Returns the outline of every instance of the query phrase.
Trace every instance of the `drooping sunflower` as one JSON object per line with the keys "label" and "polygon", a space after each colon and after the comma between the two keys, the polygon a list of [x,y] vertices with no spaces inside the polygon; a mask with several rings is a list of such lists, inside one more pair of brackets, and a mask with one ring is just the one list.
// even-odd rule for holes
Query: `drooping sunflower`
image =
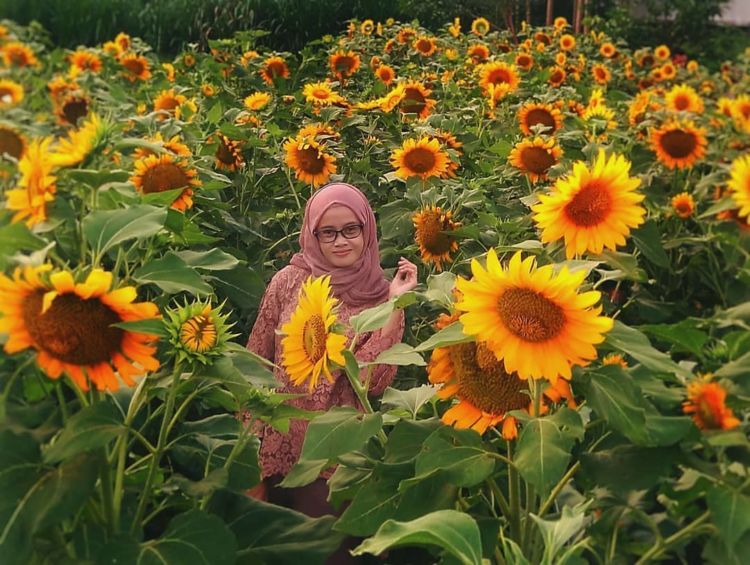
{"label": "drooping sunflower", "polygon": [[671,198],[671,204],[675,214],[682,219],[687,219],[694,213],[695,207],[695,202],[692,196],[688,192],[683,192]]}
{"label": "drooping sunflower", "polygon": [[396,149],[392,154],[390,160],[395,169],[395,173],[399,178],[406,179],[412,176],[418,176],[424,180],[430,177],[444,175],[447,169],[449,158],[446,152],[442,149],[438,140],[425,136],[420,139],[407,139],[400,148]]}
{"label": "drooping sunflower", "polygon": [[657,128],[651,128],[650,133],[650,144],[652,149],[656,154],[658,160],[669,169],[682,169],[691,167],[694,163],[705,155],[707,141],[704,128],[697,127],[690,121],[683,122],[672,120]]}
{"label": "drooping sunflower", "polygon": [[58,139],[53,153],[50,157],[54,165],[58,167],[66,167],[80,164],[91,152],[97,144],[106,127],[96,114],[90,114],[89,116],[78,129],[69,131],[66,137]]}
{"label": "drooping sunflower", "polygon": [[133,54],[128,54],[120,57],[119,61],[123,69],[123,75],[129,82],[135,82],[139,80],[144,81],[148,80],[151,76],[150,66],[149,62],[144,56]]}
{"label": "drooping sunflower", "polygon": [[525,71],[529,71],[534,65],[534,59],[530,54],[521,52],[516,56],[514,61],[516,66],[521,69]]}
{"label": "drooping sunflower", "polygon": [[495,62],[485,63],[479,67],[479,84],[483,89],[488,90],[491,84],[503,89],[505,94],[513,93],[517,88],[520,82],[520,78],[516,70],[516,66],[502,62],[494,61]]}
{"label": "drooping sunflower", "polygon": [[562,125],[562,115],[559,109],[550,104],[542,104],[534,102],[526,102],[520,109],[518,113],[518,119],[520,127],[523,133],[528,136],[533,135],[532,127],[540,124],[547,128],[542,132],[548,135],[554,134]]}
{"label": "drooping sunflower", "polygon": [[593,78],[598,84],[602,85],[606,85],[611,79],[611,73],[609,69],[603,64],[598,63],[593,65],[591,70]]}
{"label": "drooping sunflower", "polygon": [[351,50],[347,52],[340,50],[329,57],[329,64],[332,74],[340,81],[344,81],[352,76],[361,66],[361,60],[358,54]]}
{"label": "drooping sunflower", "polygon": [[738,212],[738,216],[742,218],[750,215],[750,154],[746,154],[735,159],[731,165],[730,179],[727,183],[733,200],[739,208]]}
{"label": "drooping sunflower", "polygon": [[326,80],[314,83],[309,83],[304,86],[303,90],[303,94],[307,102],[311,103],[316,107],[323,107],[338,104],[344,102],[344,98],[334,91],[331,86],[330,82]]}
{"label": "drooping sunflower", "polygon": [[487,19],[483,17],[478,18],[474,19],[471,25],[471,32],[478,36],[483,36],[487,34],[490,30],[490,23]]}
{"label": "drooping sunflower", "polygon": [[420,119],[424,119],[429,116],[436,103],[436,101],[428,96],[433,92],[418,81],[409,81],[400,85],[400,99],[398,103],[399,111],[403,114],[417,114]]}
{"label": "drooping sunflower", "polygon": [[488,59],[490,55],[490,51],[488,47],[484,44],[479,43],[477,44],[473,44],[468,47],[467,54],[474,64],[479,64],[484,62]]}
{"label": "drooping sunflower", "polygon": [[71,64],[71,70],[76,74],[79,72],[88,71],[95,73],[99,73],[102,68],[102,62],[97,54],[86,50],[80,49],[69,55],[69,60]]}
{"label": "drooping sunflower", "polygon": [[435,39],[428,37],[423,36],[417,38],[413,43],[413,48],[421,55],[425,57],[432,56],[437,50],[437,45]]}
{"label": "drooping sunflower", "polygon": [[18,168],[21,175],[18,187],[6,191],[6,209],[14,212],[11,222],[24,221],[30,227],[39,224],[47,219],[47,203],[54,201],[56,190],[56,177],[52,174],[53,166],[50,153],[52,138],[33,139],[18,163]]}
{"label": "drooping sunflower", "polygon": [[25,67],[38,65],[38,60],[32,49],[27,45],[21,42],[13,41],[5,44],[0,47],[0,53],[2,53],[3,60],[6,67]]}
{"label": "drooping sunflower", "polygon": [[671,90],[665,95],[666,108],[671,111],[676,112],[684,111],[685,112],[702,113],[704,110],[704,102],[692,86],[682,84],[673,86]]}
{"label": "drooping sunflower", "polygon": [[282,326],[282,363],[294,385],[300,386],[307,381],[309,392],[315,389],[322,373],[330,382],[334,381],[329,367],[331,361],[343,366],[345,362],[342,353],[346,343],[346,337],[331,331],[336,319],[335,307],[339,301],[331,296],[330,276],[315,278],[310,277],[302,284],[297,307],[288,322]]}
{"label": "drooping sunflower", "polygon": [[264,60],[260,69],[259,74],[266,84],[273,86],[276,79],[281,78],[289,78],[290,72],[287,63],[281,56],[272,56]]}
{"label": "drooping sunflower", "polygon": [[561,51],[570,51],[575,48],[576,44],[576,40],[574,36],[570,34],[564,34],[560,37],[559,44]]}
{"label": "drooping sunflower", "polygon": [[209,363],[211,359],[221,355],[225,348],[226,342],[234,336],[229,330],[231,325],[227,323],[228,314],[221,314],[221,306],[212,307],[209,301],[197,301],[191,304],[186,304],[167,311],[165,324],[171,345],[178,360],[203,364]]}
{"label": "drooping sunflower", "polygon": [[4,350],[11,355],[31,347],[36,350],[36,362],[49,378],[56,379],[66,372],[81,390],[88,391],[90,382],[99,390],[117,390],[119,386],[115,371],[127,386],[135,386],[134,377],[158,369],[159,363],[155,356],[156,348],[153,344],[158,336],[128,331],[112,325],[118,323],[135,321],[159,317],[158,307],[151,302],[134,302],[137,290],[133,287],[112,288],[112,273],[94,268],[84,282],[77,283],[69,271],[50,272],[51,266],[17,268],[12,279],[0,273],[0,333],[9,334]]}
{"label": "drooping sunflower", "polygon": [[297,179],[305,183],[311,184],[317,188],[328,182],[331,174],[335,174],[337,170],[336,157],[325,151],[325,146],[309,136],[299,135],[295,138],[291,138],[284,143],[286,165],[294,170]]}
{"label": "drooping sunflower", "polygon": [[88,96],[79,91],[67,95],[56,104],[55,112],[60,123],[64,125],[68,125],[77,126],[79,120],[87,116],[90,108],[91,102]]}
{"label": "drooping sunflower", "polygon": [[242,143],[238,141],[232,140],[220,133],[217,134],[219,142],[215,154],[215,164],[217,168],[229,171],[235,171],[244,165],[244,159],[242,153]]}
{"label": "drooping sunflower", "polygon": [[0,108],[7,107],[18,103],[22,101],[24,97],[24,89],[20,84],[8,79],[0,79]]}
{"label": "drooping sunflower", "polygon": [[612,328],[613,320],[601,315],[601,306],[593,308],[601,296],[598,291],[577,292],[586,277],[585,271],[569,272],[565,266],[556,273],[552,264],[537,269],[533,255],[523,260],[521,252],[514,254],[505,269],[501,265],[493,248],[489,250],[485,269],[476,259],[472,260],[472,280],[457,278],[457,288],[463,295],[455,307],[463,313],[460,318],[464,333],[486,342],[499,361],[503,361],[506,373],[516,372],[520,378],[544,378],[553,383],[560,377],[571,379],[571,365],[583,365],[598,356],[594,345],[604,341],[604,334]]}
{"label": "drooping sunflower", "polygon": [[254,92],[246,97],[243,102],[245,107],[249,110],[254,111],[258,111],[262,109],[270,102],[272,98],[270,94],[263,92]]}
{"label": "drooping sunflower", "polygon": [[11,127],[4,125],[0,122],[0,158],[6,154],[18,160],[23,156],[26,147],[26,143],[24,136]]}
{"label": "drooping sunflower", "polygon": [[395,80],[396,76],[394,69],[390,66],[386,64],[382,64],[375,70],[375,74],[379,80],[388,86]]}
{"label": "drooping sunflower", "polygon": [[558,179],[550,193],[538,195],[541,202],[532,207],[536,224],[542,230],[541,239],[544,244],[564,238],[567,259],[586,252],[601,253],[604,248],[613,250],[625,244],[631,230],[644,222],[645,208],[640,204],[645,196],[635,191],[640,184],[640,179],[629,177],[630,163],[621,155],[613,154],[608,158],[601,149],[591,169],[582,160],[574,163],[572,172],[565,177]]}
{"label": "drooping sunflower", "polygon": [[683,413],[692,415],[693,420],[700,429],[719,429],[726,430],[734,428],[740,425],[740,421],[735,416],[732,410],[725,405],[726,391],[720,384],[702,379],[697,379],[687,385],[687,399],[683,404]]}
{"label": "drooping sunflower", "polygon": [[433,263],[438,271],[442,271],[443,262],[451,262],[451,253],[458,250],[458,242],[450,233],[461,225],[452,220],[452,212],[443,210],[436,206],[428,206],[417,212],[411,217],[415,228],[415,240],[419,247],[423,263]]}
{"label": "drooping sunflower", "polygon": [[194,188],[200,186],[200,181],[197,177],[197,171],[189,167],[187,161],[173,154],[163,154],[159,155],[150,155],[135,161],[135,170],[130,179],[138,191],[144,194],[158,193],[182,188],[183,189],[171,204],[171,208],[181,211],[191,208],[193,204],[192,196]]}
{"label": "drooping sunflower", "polygon": [[553,137],[545,139],[541,137],[536,137],[532,139],[525,139],[514,147],[510,153],[508,159],[509,163],[527,176],[532,183],[546,179],[549,169],[553,166],[557,164],[562,153],[561,149]]}

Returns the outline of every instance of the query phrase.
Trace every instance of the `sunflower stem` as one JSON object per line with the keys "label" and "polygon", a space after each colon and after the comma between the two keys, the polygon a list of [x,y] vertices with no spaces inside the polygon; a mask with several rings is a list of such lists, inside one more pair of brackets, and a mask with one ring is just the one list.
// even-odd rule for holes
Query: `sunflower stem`
{"label": "sunflower stem", "polygon": [[494,479],[491,477],[486,480],[486,482],[494,496],[500,509],[502,514],[509,520],[511,513],[510,507],[506,498]]}
{"label": "sunflower stem", "polygon": [[[514,465],[509,465],[508,472],[508,486],[510,514],[509,518],[511,529],[511,536],[514,541],[520,544],[520,477],[518,471]],[[513,445],[511,441],[507,441],[509,459],[512,461],[513,457]]]}
{"label": "sunflower stem", "polygon": [[686,526],[676,532],[664,540],[660,540],[649,549],[636,563],[636,565],[641,565],[649,562],[659,556],[672,545],[676,543],[688,535],[699,529],[710,517],[710,511],[707,510],[699,517]]}
{"label": "sunflower stem", "polygon": [[581,465],[578,460],[565,474],[555,486],[545,501],[540,508],[538,514],[539,518],[543,518],[546,513],[553,503],[561,491],[567,483],[579,469]]}
{"label": "sunflower stem", "polygon": [[[103,457],[103,462],[100,473],[100,485],[103,508],[107,529],[110,534],[114,532],[115,519],[113,501],[113,488],[110,465],[108,459],[108,455],[106,445],[100,449]],[[104,401],[103,393],[94,388],[91,390],[92,402],[100,402]]]}
{"label": "sunflower stem", "polygon": [[153,484],[161,458],[164,452],[169,424],[174,408],[179,380],[181,373],[181,364],[176,360],[172,373],[170,387],[168,392],[165,410],[162,416],[162,420],[156,448],[153,454],[146,481],[143,487],[143,492],[131,525],[130,533],[134,534],[140,525],[147,505],[151,496],[151,491]]}
{"label": "sunflower stem", "polygon": [[[344,367],[344,371],[354,391],[356,396],[363,408],[366,414],[373,414],[374,411],[368,398],[366,390],[360,381],[358,375],[354,375],[350,373],[347,367]],[[386,445],[387,437],[382,429],[378,431],[377,437],[381,441],[382,445]]]}

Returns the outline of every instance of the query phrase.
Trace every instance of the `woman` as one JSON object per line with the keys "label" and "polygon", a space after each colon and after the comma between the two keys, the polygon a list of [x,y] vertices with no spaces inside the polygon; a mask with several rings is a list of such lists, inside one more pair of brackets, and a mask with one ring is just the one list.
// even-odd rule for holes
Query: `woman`
{"label": "woman", "polygon": [[[344,183],[332,183],[318,190],[307,203],[299,240],[301,251],[294,255],[290,263],[273,277],[266,289],[247,348],[277,365],[275,375],[281,386],[279,392],[305,394],[289,403],[301,408],[324,411],[336,406],[358,406],[356,397],[346,377],[338,372],[333,384],[322,378],[310,395],[306,384],[294,387],[281,366],[281,336],[276,333],[295,310],[301,284],[311,275],[315,277],[330,275],[333,294],[339,301],[337,315],[338,321],[346,325],[351,316],[382,303],[415,287],[417,283],[417,267],[402,257],[399,261],[397,272],[390,283],[385,279],[380,260],[374,213],[364,194],[355,187]],[[288,435],[266,426],[261,430],[260,461],[264,483],[253,495],[316,517],[335,512],[326,500],[328,492],[325,473],[310,485],[297,489],[282,489],[276,486],[298,460],[307,426],[307,421],[292,420]],[[383,328],[359,337],[354,350],[355,357],[361,362],[370,361],[402,339],[404,323],[403,312],[399,310],[393,313]],[[392,381],[396,366],[379,365],[371,375],[369,394],[380,395]]]}

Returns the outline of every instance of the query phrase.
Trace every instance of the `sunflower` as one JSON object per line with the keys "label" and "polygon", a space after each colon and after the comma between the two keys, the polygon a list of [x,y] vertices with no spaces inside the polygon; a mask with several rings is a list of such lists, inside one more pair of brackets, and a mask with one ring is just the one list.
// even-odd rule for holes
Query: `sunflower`
{"label": "sunflower", "polygon": [[669,169],[677,168],[682,169],[691,167],[696,161],[704,156],[707,143],[705,135],[705,129],[697,127],[690,121],[681,122],[675,121],[669,121],[658,129],[652,128],[650,132],[650,142],[652,150],[656,153],[657,159]]}
{"label": "sunflower", "polygon": [[423,180],[433,176],[440,176],[446,173],[449,159],[448,154],[441,148],[438,140],[424,136],[419,140],[407,139],[402,146],[393,152],[390,159],[391,163],[396,169],[395,173],[399,178],[406,179],[412,176],[418,176]]}
{"label": "sunflower", "polygon": [[340,81],[344,81],[355,73],[361,67],[361,61],[359,55],[352,51],[345,52],[340,50],[333,54],[329,58],[329,64],[332,74]]}
{"label": "sunflower", "polygon": [[686,85],[675,85],[665,96],[666,108],[671,111],[675,112],[686,111],[684,112],[702,113],[704,110],[704,105],[702,100],[693,87]]}
{"label": "sunflower", "polygon": [[436,41],[432,38],[423,36],[416,39],[413,43],[413,48],[421,55],[426,57],[431,56],[437,51],[437,46]]}
{"label": "sunflower", "polygon": [[596,82],[601,85],[606,85],[611,79],[611,73],[605,65],[596,63],[592,67],[592,75],[595,81]]}
{"label": "sunflower", "polygon": [[533,67],[534,63],[534,59],[530,54],[526,53],[519,53],[515,58],[515,65],[525,71],[529,71]]}
{"label": "sunflower", "polygon": [[520,81],[515,65],[510,65],[503,62],[492,62],[483,64],[479,68],[479,72],[480,76],[479,83],[483,89],[489,90],[489,85],[495,85],[495,87],[501,87],[506,94],[513,92],[518,88]]}
{"label": "sunflower", "polygon": [[587,273],[582,270],[572,273],[565,267],[556,272],[553,265],[537,268],[533,256],[523,260],[521,252],[515,253],[505,269],[501,265],[493,248],[487,255],[486,269],[474,258],[471,264],[473,279],[457,278],[457,288],[463,295],[455,307],[463,313],[460,317],[464,333],[486,342],[499,361],[503,361],[506,372],[517,372],[520,378],[544,378],[554,383],[558,377],[571,379],[571,365],[583,365],[598,356],[594,345],[604,341],[603,335],[613,327],[613,320],[601,315],[601,307],[592,307],[600,298],[599,291],[577,292]]}
{"label": "sunflower", "polygon": [[667,62],[662,65],[659,69],[660,73],[660,80],[669,80],[673,79],[676,75],[676,68],[671,62]]}
{"label": "sunflower", "polygon": [[246,97],[244,100],[244,107],[252,111],[258,111],[263,108],[271,101],[272,97],[270,94],[263,92],[254,92]]}
{"label": "sunflower", "polygon": [[[159,145],[171,153],[178,156],[187,157],[192,156],[192,153],[188,146],[183,143],[179,135],[175,135],[167,140],[163,138],[160,132],[157,132],[152,138],[148,139],[150,143]],[[139,159],[155,153],[147,147],[137,147],[134,154],[137,159]]]}
{"label": "sunflower", "polygon": [[138,191],[144,194],[158,193],[182,188],[183,189],[172,203],[171,208],[181,211],[191,208],[193,204],[193,188],[200,186],[195,169],[191,169],[185,160],[171,154],[162,154],[160,155],[150,155],[135,161],[135,171],[130,179]]}
{"label": "sunflower", "polygon": [[743,217],[750,216],[750,154],[746,154],[735,159],[731,165],[731,179],[727,182],[732,198],[739,209],[738,213],[739,217]]}
{"label": "sunflower", "polygon": [[86,117],[90,108],[90,99],[79,91],[76,93],[72,93],[67,95],[57,103],[55,111],[60,123],[66,125],[77,126],[78,121],[82,118]]}
{"label": "sunflower", "polygon": [[242,154],[242,146],[241,142],[230,139],[226,136],[220,133],[218,135],[219,142],[215,154],[215,164],[217,168],[229,171],[235,171],[244,165],[244,160]]}
{"label": "sunflower", "polygon": [[613,353],[608,353],[602,360],[602,365],[618,365],[624,369],[628,368],[628,363],[621,354]]}
{"label": "sunflower", "polygon": [[61,76],[57,76],[51,80],[46,84],[51,98],[56,107],[67,97],[67,96],[80,90],[80,88],[75,81],[70,81]]}
{"label": "sunflower", "polygon": [[132,41],[131,37],[125,32],[119,32],[115,38],[114,41],[123,51],[127,51],[131,47]]}
{"label": "sunflower", "polygon": [[683,404],[683,413],[692,415],[693,420],[700,429],[719,429],[726,430],[734,428],[740,425],[740,421],[734,415],[732,410],[725,405],[726,391],[720,384],[713,382],[707,382],[703,379],[699,379],[687,384],[687,399]]}
{"label": "sunflower", "polygon": [[225,349],[225,345],[228,340],[235,336],[229,332],[230,326],[227,322],[228,314],[221,315],[221,307],[212,308],[210,302],[198,301],[192,304],[186,304],[167,311],[165,323],[169,339],[178,360],[206,364],[213,358],[220,356]]}
{"label": "sunflower", "polygon": [[694,213],[695,207],[695,202],[692,196],[688,192],[683,192],[671,198],[671,204],[675,214],[682,219],[687,219]]}
{"label": "sunflower", "polygon": [[429,116],[436,103],[434,99],[428,98],[432,91],[428,89],[421,83],[417,81],[409,81],[400,85],[400,89],[401,97],[398,103],[399,111],[403,114],[417,114],[420,119],[424,119]]}
{"label": "sunflower", "polygon": [[716,102],[716,111],[720,114],[726,117],[732,117],[733,113],[734,100],[726,97],[720,97]]}
{"label": "sunflower", "polygon": [[309,136],[299,135],[295,138],[290,138],[284,145],[286,164],[295,171],[296,178],[301,181],[312,185],[317,188],[328,182],[331,174],[335,174],[337,170],[336,163],[336,157],[325,152],[325,146]]}
{"label": "sunflower", "polygon": [[478,36],[483,36],[487,34],[490,30],[490,23],[487,19],[483,17],[478,18],[474,19],[471,25],[471,32]]}
{"label": "sunflower", "polygon": [[654,49],[654,55],[657,60],[661,61],[665,61],[670,58],[671,53],[669,48],[665,45],[660,45]]}
{"label": "sunflower", "polygon": [[122,55],[119,61],[123,68],[123,75],[128,81],[133,82],[139,80],[143,81],[148,80],[151,76],[150,66],[148,61],[144,56],[133,54]]}
{"label": "sunflower", "polygon": [[379,80],[388,86],[395,80],[396,76],[394,69],[390,66],[386,64],[382,64],[375,70],[375,74]]}
{"label": "sunflower", "polygon": [[562,125],[562,116],[560,110],[551,104],[542,104],[534,102],[526,102],[520,109],[518,113],[518,119],[520,127],[523,133],[528,136],[533,135],[532,127],[540,124],[546,127],[543,132],[549,135],[554,134]]}
{"label": "sunflower", "polygon": [[750,96],[746,94],[742,94],[733,100],[731,107],[731,115],[735,123],[738,128],[750,133]]}
{"label": "sunflower", "polygon": [[154,101],[154,112],[160,112],[157,116],[157,120],[163,120],[169,117],[173,117],[179,120],[181,113],[181,106],[187,102],[187,97],[181,94],[177,94],[174,89],[169,89],[167,90],[163,90],[159,93]]}
{"label": "sunflower", "polygon": [[67,137],[58,139],[54,152],[50,157],[54,165],[58,167],[66,167],[80,164],[91,152],[97,144],[106,129],[106,125],[104,125],[96,114],[91,114],[78,129],[73,130],[68,133]]}
{"label": "sunflower", "polygon": [[565,17],[559,16],[554,19],[553,24],[554,27],[556,31],[560,31],[562,30],[569,25],[567,20]]}
{"label": "sunflower", "polygon": [[514,147],[510,153],[508,159],[510,164],[525,174],[532,183],[546,179],[548,170],[553,166],[557,164],[559,159],[562,154],[562,150],[553,138],[544,139],[540,137],[536,137],[532,139],[525,139]]}
{"label": "sunflower", "polygon": [[449,24],[448,29],[449,32],[452,37],[457,38],[461,35],[461,22],[459,17],[455,17],[452,24]]}
{"label": "sunflower", "polygon": [[468,47],[467,54],[474,64],[479,64],[485,62],[489,58],[490,54],[490,50],[486,45],[482,44],[473,44]]}
{"label": "sunflower", "polygon": [[532,207],[536,224],[542,231],[541,241],[546,244],[564,237],[566,248],[566,255],[568,259],[585,252],[600,253],[605,247],[612,250],[625,244],[631,229],[643,223],[646,211],[640,203],[645,197],[635,191],[641,180],[629,176],[630,163],[622,156],[614,154],[608,158],[601,149],[591,169],[581,160],[574,163],[572,173],[558,180],[550,193],[539,195],[540,202]]}
{"label": "sunflower", "polygon": [[112,288],[112,273],[97,269],[91,271],[84,282],[76,283],[72,274],[67,271],[49,272],[51,266],[17,268],[12,279],[0,273],[0,332],[8,334],[5,351],[12,354],[31,348],[36,350],[36,362],[49,378],[58,379],[65,371],[81,390],[87,391],[91,382],[99,390],[117,390],[119,385],[115,370],[127,386],[135,386],[133,377],[158,369],[159,363],[155,356],[156,348],[153,344],[157,336],[133,332],[112,326],[116,324],[154,318],[159,316],[157,306],[149,302],[134,302],[137,290],[133,287]]}
{"label": "sunflower", "polygon": [[302,284],[297,307],[290,319],[281,329],[284,336],[281,341],[282,349],[282,363],[293,384],[300,386],[309,380],[308,388],[311,393],[315,389],[322,373],[329,382],[333,382],[329,363],[334,362],[340,365],[344,365],[343,351],[346,343],[346,337],[333,332],[332,327],[336,321],[335,309],[338,300],[331,296],[330,275],[314,279],[310,277]]}
{"label": "sunflower", "polygon": [[288,78],[290,74],[287,64],[283,58],[279,56],[271,56],[264,61],[260,70],[259,73],[264,82],[270,86],[273,86],[276,79],[279,78]]}
{"label": "sunflower", "polygon": [[11,221],[16,222],[23,220],[30,227],[47,220],[47,203],[54,200],[56,189],[56,177],[52,175],[53,165],[49,149],[53,138],[33,139],[19,161],[18,166],[21,177],[18,187],[6,191],[6,209],[15,212]]}
{"label": "sunflower", "polygon": [[0,79],[0,108],[7,107],[18,103],[24,99],[24,89],[20,84],[8,79]]}
{"label": "sunflower", "polygon": [[600,55],[604,57],[609,59],[614,58],[617,54],[617,50],[615,46],[610,42],[604,42],[600,47],[599,51]]}
{"label": "sunflower", "polygon": [[575,48],[576,44],[576,40],[574,36],[570,34],[565,34],[560,37],[559,44],[561,51],[570,51]]}
{"label": "sunflower", "polygon": [[423,263],[433,263],[438,271],[442,271],[442,263],[451,261],[451,253],[458,250],[458,244],[455,238],[449,233],[455,230],[461,224],[452,220],[452,211],[443,211],[440,207],[430,206],[424,208],[411,217],[415,228],[415,240],[419,247]]}
{"label": "sunflower", "polygon": [[413,41],[417,34],[416,30],[409,26],[405,26],[397,32],[396,41],[400,44],[404,45]]}
{"label": "sunflower", "polygon": [[326,80],[321,82],[311,83],[306,84],[303,89],[303,95],[307,101],[317,107],[323,107],[341,103],[344,102],[344,98],[335,92],[331,87],[330,82]]}
{"label": "sunflower", "polygon": [[38,60],[30,47],[20,42],[15,41],[7,43],[0,48],[5,66],[10,67],[21,67],[34,66],[38,65]]}
{"label": "sunflower", "polygon": [[0,158],[6,154],[17,160],[21,159],[25,151],[26,145],[24,137],[19,133],[13,129],[0,123]]}
{"label": "sunflower", "polygon": [[93,73],[99,73],[102,68],[102,62],[98,55],[86,50],[79,49],[68,57],[71,64],[71,71],[76,75],[78,72],[89,71]]}
{"label": "sunflower", "polygon": [[368,36],[372,34],[375,29],[375,25],[372,19],[365,19],[360,25],[360,32],[364,35]]}

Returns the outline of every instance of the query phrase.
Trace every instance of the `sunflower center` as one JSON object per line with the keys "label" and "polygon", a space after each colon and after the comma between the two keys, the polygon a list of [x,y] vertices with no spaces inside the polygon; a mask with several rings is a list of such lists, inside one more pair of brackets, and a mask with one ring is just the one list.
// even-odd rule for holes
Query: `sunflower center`
{"label": "sunflower center", "polygon": [[143,173],[142,182],[143,192],[147,194],[162,192],[187,186],[189,183],[189,179],[186,173],[176,163],[160,163],[150,168]]}
{"label": "sunflower center", "polygon": [[550,80],[554,83],[560,83],[564,79],[564,75],[561,69],[555,69],[552,74],[551,73]]}
{"label": "sunflower center", "polygon": [[312,93],[315,98],[322,100],[327,100],[330,96],[331,93],[327,90],[322,88],[316,88]]}
{"label": "sunflower center", "polygon": [[418,41],[417,45],[417,49],[422,52],[428,52],[431,50],[432,44],[427,40],[422,39]]}
{"label": "sunflower center", "polygon": [[62,109],[62,114],[65,120],[72,125],[76,125],[79,119],[86,116],[88,111],[88,102],[84,99],[78,98],[66,102]]}
{"label": "sunflower center", "polygon": [[127,59],[122,65],[130,72],[135,75],[141,75],[145,71],[145,67],[142,61],[135,59]]}
{"label": "sunflower center", "polygon": [[19,135],[9,129],[0,127],[0,157],[4,154],[8,154],[16,159],[20,158],[23,152],[23,142]]}
{"label": "sunflower center", "polygon": [[483,343],[466,343],[450,347],[450,357],[459,386],[458,396],[466,400],[479,409],[486,413],[498,415],[509,411],[523,408],[529,404],[529,397],[522,392],[525,388],[524,383],[514,374],[508,374]]}
{"label": "sunflower center", "polygon": [[297,150],[297,161],[301,170],[310,174],[318,174],[322,172],[325,166],[325,161],[318,149],[311,146]]}
{"label": "sunflower center", "polygon": [[531,109],[526,116],[526,122],[528,129],[538,124],[542,124],[546,127],[552,128],[554,132],[556,125],[554,118],[547,110],[541,109]]}
{"label": "sunflower center", "polygon": [[564,209],[569,219],[578,226],[588,227],[597,225],[605,220],[612,208],[612,198],[610,194],[603,185],[598,182],[594,181],[584,186],[572,199],[565,207]]}
{"label": "sunflower center", "polygon": [[453,239],[441,232],[451,229],[448,220],[443,221],[437,213],[432,212],[424,215],[417,229],[417,233],[419,241],[422,245],[431,255],[440,256],[451,251],[452,247]]}
{"label": "sunflower center", "polygon": [[182,324],[180,337],[182,343],[189,349],[195,352],[202,353],[210,349],[216,344],[217,338],[217,331],[215,325],[208,316],[202,315],[197,315]]}
{"label": "sunflower center", "polygon": [[404,163],[408,169],[417,173],[422,174],[426,173],[434,168],[436,164],[436,160],[434,152],[426,148],[418,147],[408,152],[404,155]]}
{"label": "sunflower center", "polygon": [[511,82],[511,77],[509,72],[505,69],[494,69],[488,74],[487,79],[488,83],[496,84],[509,83]]}
{"label": "sunflower center", "polygon": [[334,65],[337,71],[345,73],[349,73],[353,68],[355,63],[353,58],[349,56],[339,56],[336,60]]}
{"label": "sunflower center", "polygon": [[320,315],[316,314],[308,319],[305,323],[303,331],[303,345],[306,353],[310,361],[314,363],[322,359],[326,351],[326,339],[327,335],[324,321]]}
{"label": "sunflower center", "polygon": [[22,313],[25,325],[38,347],[60,361],[76,365],[93,366],[110,360],[113,353],[120,350],[124,330],[110,325],[123,321],[120,316],[97,298],[83,299],[74,293],[59,294],[45,313],[41,314],[44,291],[38,290],[27,296],[22,305]]}
{"label": "sunflower center", "polygon": [[9,88],[0,86],[0,102],[7,103],[12,102],[13,98],[13,93]]}
{"label": "sunflower center", "polygon": [[405,88],[403,100],[399,107],[402,113],[409,113],[420,114],[426,105],[426,99],[418,89],[412,88]]}
{"label": "sunflower center", "polygon": [[674,104],[675,108],[680,111],[685,110],[690,107],[690,100],[687,96],[682,95],[675,97]]}
{"label": "sunflower center", "polygon": [[525,169],[533,173],[540,175],[545,174],[551,166],[555,164],[555,159],[548,151],[540,147],[535,146],[524,148],[522,151],[520,157]]}
{"label": "sunflower center", "polygon": [[512,288],[507,290],[499,297],[497,305],[501,319],[510,332],[516,336],[526,341],[535,343],[547,341],[557,336],[565,324],[565,316],[562,308],[544,296],[532,290],[525,288]]}
{"label": "sunflower center", "polygon": [[235,164],[235,156],[231,149],[223,139],[217,148],[216,158],[223,163],[229,165]]}
{"label": "sunflower center", "polygon": [[689,132],[679,129],[676,129],[665,132],[661,138],[661,145],[665,152],[673,158],[684,158],[692,154],[696,147],[697,143],[695,135]]}

